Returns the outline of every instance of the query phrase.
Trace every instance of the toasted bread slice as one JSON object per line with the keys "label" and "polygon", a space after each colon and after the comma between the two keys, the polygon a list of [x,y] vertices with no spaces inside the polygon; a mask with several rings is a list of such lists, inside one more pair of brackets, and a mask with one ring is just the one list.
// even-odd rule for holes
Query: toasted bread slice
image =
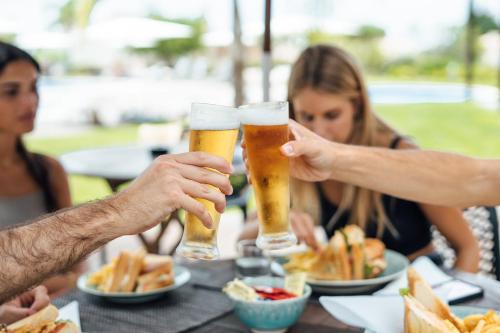
{"label": "toasted bread slice", "polygon": [[332,249],[336,260],[335,260],[338,270],[340,274],[341,280],[352,280],[352,267],[349,258],[347,246],[345,237],[337,230],[329,243],[329,245]]}
{"label": "toasted bread slice", "polygon": [[130,256],[129,263],[124,283],[120,289],[121,291],[126,292],[132,292],[135,288],[139,274],[143,268],[143,263],[146,252],[143,250],[141,250],[136,253]]}
{"label": "toasted bread slice", "polygon": [[169,267],[165,266],[161,266],[148,273],[142,275],[138,277],[138,284],[142,284],[143,285],[157,280],[161,275],[165,275],[173,273],[173,272]]}
{"label": "toasted bread slice", "polygon": [[59,314],[58,310],[54,305],[49,304],[48,306],[42,309],[34,314],[16,322],[12,324],[7,327],[7,332],[11,333],[17,333],[34,331],[38,328],[43,326],[48,325],[56,320]]}
{"label": "toasted bread slice", "polygon": [[117,260],[113,271],[109,278],[109,279],[105,288],[105,292],[115,292],[119,291],[128,270],[131,256],[131,253],[127,251],[122,251]]}
{"label": "toasted bread slice", "polygon": [[174,276],[173,271],[169,273],[163,274],[159,276],[154,280],[147,280],[146,282],[142,281],[142,284],[140,281],[139,283],[136,290],[138,292],[145,292],[149,291],[154,290],[168,286],[174,283]]}
{"label": "toasted bread slice", "polygon": [[410,294],[426,308],[437,315],[441,319],[449,321],[457,328],[459,332],[464,333],[468,332],[463,320],[455,316],[451,311],[448,305],[441,300],[434,292],[429,284],[418,274],[416,270],[410,267],[408,270],[408,283]]}
{"label": "toasted bread slice", "polygon": [[311,263],[310,268],[308,273],[309,277],[314,279],[321,280],[341,280],[342,276],[338,266],[335,260],[336,260],[333,250],[330,246],[324,246],[320,251],[319,255],[315,257]]}
{"label": "toasted bread slice", "polygon": [[147,273],[153,271],[158,268],[162,266],[163,266],[167,267],[171,271],[173,267],[173,260],[171,256],[164,255],[148,254],[147,254],[144,259],[144,265],[142,270],[141,273]]}
{"label": "toasted bread slice", "polygon": [[411,296],[405,296],[404,299],[405,304],[404,327],[404,333],[454,333],[454,330],[450,330],[449,326],[440,318],[434,313],[425,308],[421,303]]}
{"label": "toasted bread slice", "polygon": [[364,274],[365,258],[364,245],[365,235],[362,229],[355,225],[347,225],[343,230],[347,238],[347,242],[349,246],[350,250],[350,254],[352,262],[352,278],[357,280],[364,279]]}

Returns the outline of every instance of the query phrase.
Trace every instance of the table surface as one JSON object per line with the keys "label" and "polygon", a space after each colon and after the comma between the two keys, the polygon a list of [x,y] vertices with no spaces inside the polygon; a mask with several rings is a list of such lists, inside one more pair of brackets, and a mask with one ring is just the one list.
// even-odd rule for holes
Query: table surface
{"label": "table surface", "polygon": [[[151,150],[159,146],[139,145],[125,145],[121,146],[114,146],[76,151],[64,154],[59,158],[67,173],[87,176],[103,178],[107,180],[119,180],[124,181],[134,179],[142,173],[153,161]],[[244,173],[245,171],[242,156],[242,150],[239,144],[237,144],[233,160],[233,165],[235,168],[235,174]],[[166,149],[172,153],[179,153],[188,151],[188,143],[183,140],[180,144],[174,147],[158,147]]]}
{"label": "table surface", "polygon": [[[177,290],[172,295],[168,294],[161,300],[150,303],[134,305],[119,305],[98,301],[90,301],[89,297],[78,291],[55,301],[56,305],[61,306],[75,299],[80,302],[80,313],[82,320],[82,327],[85,332],[109,331],[109,326],[99,326],[116,318],[127,318],[129,325],[133,323],[148,323],[143,327],[142,332],[166,332],[165,327],[170,332],[183,332],[204,333],[213,332],[244,333],[251,332],[239,320],[227,304],[227,297],[220,291],[223,285],[234,278],[235,272],[235,264],[233,260],[226,260],[214,262],[182,263],[188,266],[192,273],[192,279],[188,285]],[[351,332],[364,332],[360,329],[348,326],[338,321],[322,308],[318,301],[319,295],[312,294],[304,313],[296,324],[286,332],[294,333]],[[499,283],[493,281],[482,286],[486,292],[483,298],[468,302],[462,304],[500,310]],[[123,324],[118,331],[127,332]],[[200,304],[206,301],[211,304]],[[161,312],[165,315],[154,315]],[[180,323],[172,324],[173,320]]]}

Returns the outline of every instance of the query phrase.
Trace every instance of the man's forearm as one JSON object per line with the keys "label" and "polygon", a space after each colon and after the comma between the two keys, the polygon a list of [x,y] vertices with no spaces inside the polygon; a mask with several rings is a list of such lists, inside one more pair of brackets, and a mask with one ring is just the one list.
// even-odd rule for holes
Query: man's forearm
{"label": "man's forearm", "polygon": [[31,224],[0,231],[0,253],[0,304],[54,274],[69,269],[91,252],[107,242],[119,236],[115,227],[119,220],[117,212],[111,199],[92,203],[69,209],[44,217]]}
{"label": "man's forearm", "polygon": [[491,205],[500,204],[500,160],[489,161],[470,158],[458,155],[428,151],[376,149],[371,148],[347,146],[335,146],[335,161],[333,177],[338,180],[415,201],[441,205],[454,206]]}

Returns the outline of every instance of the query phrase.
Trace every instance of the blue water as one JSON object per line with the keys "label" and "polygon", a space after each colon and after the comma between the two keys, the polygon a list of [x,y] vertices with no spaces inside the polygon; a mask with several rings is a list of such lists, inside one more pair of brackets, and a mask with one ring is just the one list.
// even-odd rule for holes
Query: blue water
{"label": "blue water", "polygon": [[441,84],[421,83],[389,83],[385,84],[374,84],[369,86],[369,94],[372,102],[382,104],[404,104],[427,103],[461,103],[467,100],[466,88],[462,85]]}

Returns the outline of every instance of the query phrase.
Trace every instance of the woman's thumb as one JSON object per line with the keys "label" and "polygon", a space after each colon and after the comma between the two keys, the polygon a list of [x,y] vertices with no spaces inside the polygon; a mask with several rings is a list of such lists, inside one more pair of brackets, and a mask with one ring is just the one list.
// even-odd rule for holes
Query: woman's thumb
{"label": "woman's thumb", "polygon": [[305,146],[305,142],[304,141],[300,141],[294,140],[296,141],[291,141],[283,145],[282,145],[280,149],[283,154],[284,155],[288,157],[297,157],[302,155],[307,151]]}

